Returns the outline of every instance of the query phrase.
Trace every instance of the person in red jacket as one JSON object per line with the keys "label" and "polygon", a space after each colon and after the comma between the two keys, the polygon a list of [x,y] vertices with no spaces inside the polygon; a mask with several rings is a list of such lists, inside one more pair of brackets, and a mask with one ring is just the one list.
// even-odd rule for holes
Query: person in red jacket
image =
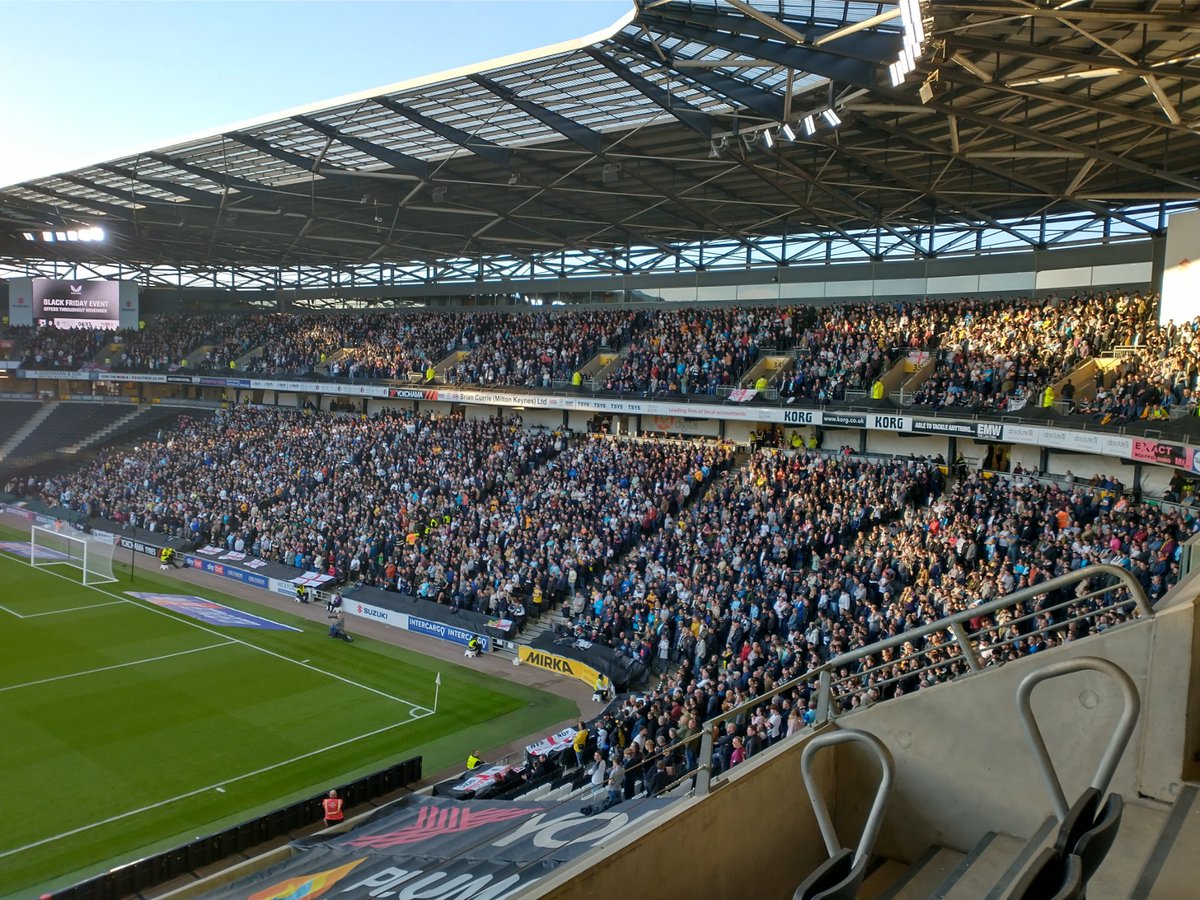
{"label": "person in red jacket", "polygon": [[345,802],[338,795],[336,790],[330,790],[327,796],[322,802],[325,826],[330,827],[341,823],[344,819],[343,807]]}

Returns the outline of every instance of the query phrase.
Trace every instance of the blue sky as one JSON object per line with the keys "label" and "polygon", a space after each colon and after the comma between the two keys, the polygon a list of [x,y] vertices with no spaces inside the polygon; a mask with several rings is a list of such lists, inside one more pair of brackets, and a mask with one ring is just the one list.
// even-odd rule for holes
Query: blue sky
{"label": "blue sky", "polygon": [[7,36],[0,68],[0,185],[62,171],[281,110],[583,36],[609,26],[632,7],[632,0],[403,0],[391,2],[10,2],[0,1],[0,31]]}

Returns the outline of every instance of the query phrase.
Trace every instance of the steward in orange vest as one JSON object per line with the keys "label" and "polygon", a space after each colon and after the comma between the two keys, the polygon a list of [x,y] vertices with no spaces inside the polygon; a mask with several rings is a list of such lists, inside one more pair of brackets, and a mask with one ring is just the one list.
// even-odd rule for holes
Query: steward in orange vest
{"label": "steward in orange vest", "polygon": [[338,797],[336,790],[331,790],[328,794],[327,798],[323,799],[322,804],[324,815],[324,820],[326,827],[331,827],[342,822],[344,818],[343,811],[344,801]]}

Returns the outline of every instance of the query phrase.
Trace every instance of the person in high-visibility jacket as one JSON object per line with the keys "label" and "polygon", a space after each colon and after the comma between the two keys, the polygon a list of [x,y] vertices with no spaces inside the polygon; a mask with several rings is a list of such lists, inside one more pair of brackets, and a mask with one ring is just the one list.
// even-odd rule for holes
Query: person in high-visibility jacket
{"label": "person in high-visibility jacket", "polygon": [[582,377],[580,371],[575,371],[572,376],[572,386],[577,388],[581,387],[582,381]]}
{"label": "person in high-visibility jacket", "polygon": [[1052,408],[1055,401],[1055,393],[1052,386],[1047,386],[1043,394],[1042,401],[1042,408]]}
{"label": "person in high-visibility jacket", "polygon": [[760,376],[755,382],[755,390],[760,391],[766,390],[769,382],[765,376]]}
{"label": "person in high-visibility jacket", "polygon": [[469,770],[473,770],[484,765],[484,762],[478,750],[474,750],[469,756],[467,760],[466,767]]}
{"label": "person in high-visibility jacket", "polygon": [[163,547],[160,552],[160,570],[166,570],[170,567],[174,554],[174,550],[169,547]]}
{"label": "person in high-visibility jacket", "polygon": [[878,400],[884,398],[884,386],[882,381],[876,381],[872,387],[872,398]]}
{"label": "person in high-visibility jacket", "polygon": [[436,372],[433,366],[431,365],[425,370],[425,377],[426,381],[432,382],[436,376]]}
{"label": "person in high-visibility jacket", "polygon": [[327,796],[322,800],[322,804],[325,826],[330,827],[341,823],[344,819],[344,801],[338,795],[336,790],[330,790]]}

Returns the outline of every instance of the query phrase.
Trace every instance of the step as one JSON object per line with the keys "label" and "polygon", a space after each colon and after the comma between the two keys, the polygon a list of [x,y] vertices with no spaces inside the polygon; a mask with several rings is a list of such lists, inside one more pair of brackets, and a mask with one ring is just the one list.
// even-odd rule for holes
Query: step
{"label": "step", "polygon": [[879,900],[928,900],[932,893],[954,870],[966,854],[947,848],[934,846],[910,865],[904,875],[887,890],[879,895]]}
{"label": "step", "polygon": [[909,869],[902,863],[891,860],[884,860],[882,864],[869,874],[860,888],[856,900],[879,900]]}
{"label": "step", "polygon": [[1057,836],[1058,822],[1055,816],[1048,816],[1031,838],[1025,841],[1025,846],[1016,854],[1007,867],[997,878],[994,884],[983,896],[985,900],[999,900],[1004,894],[1007,888],[1024,870],[1028,862],[1045,846],[1052,846]]}
{"label": "step", "polygon": [[[1169,900],[1173,898],[1191,898],[1200,895],[1200,805],[1197,801],[1199,790],[1196,785],[1188,784],[1183,788],[1170,811],[1165,817],[1153,847],[1140,872],[1136,884],[1128,895],[1129,900]],[[1100,872],[1092,881],[1098,883]],[[1119,849],[1114,845],[1113,853]],[[1094,895],[1089,889],[1089,897]]]}
{"label": "step", "polygon": [[1029,843],[1024,839],[1006,833],[988,832],[962,860],[930,896],[931,900],[978,900],[991,890]]}
{"label": "step", "polygon": [[1157,844],[1171,808],[1167,805],[1139,799],[1126,804],[1116,839],[1106,858],[1089,883],[1087,893],[1089,900],[1129,900],[1145,865]]}

